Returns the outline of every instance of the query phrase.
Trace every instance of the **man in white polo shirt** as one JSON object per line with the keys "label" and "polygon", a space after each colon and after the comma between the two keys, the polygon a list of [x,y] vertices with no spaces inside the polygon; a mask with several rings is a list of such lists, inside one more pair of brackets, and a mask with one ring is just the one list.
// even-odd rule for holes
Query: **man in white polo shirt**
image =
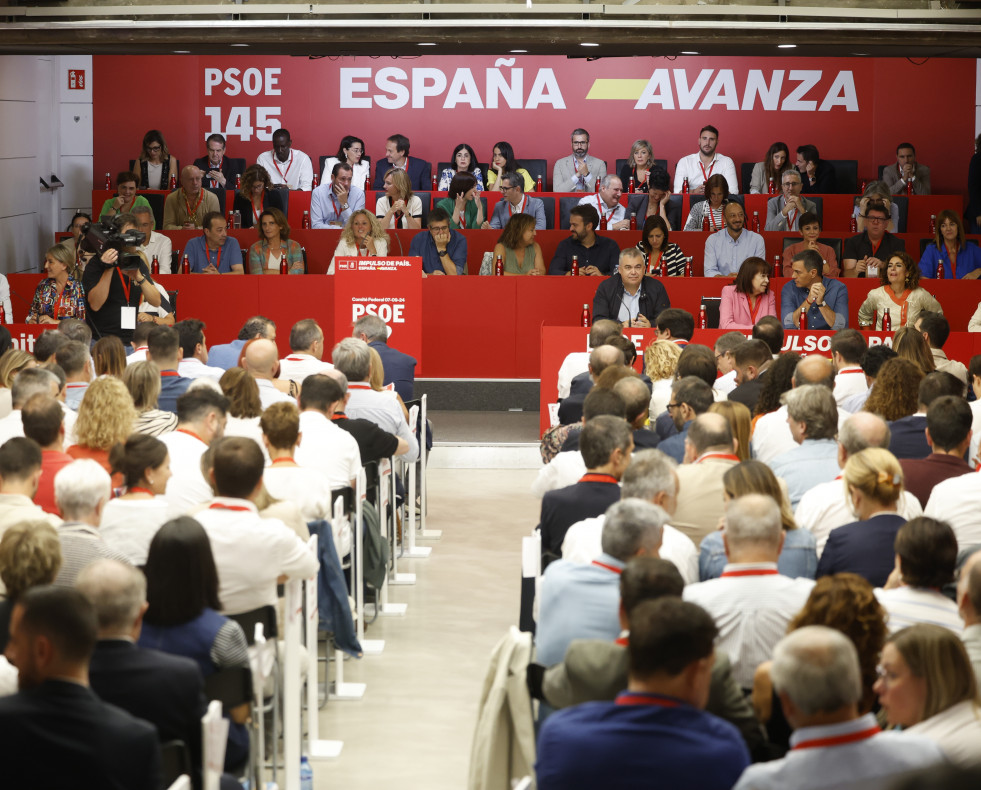
{"label": "man in white polo shirt", "polygon": [[674,193],[681,193],[684,181],[687,177],[690,194],[704,194],[704,183],[713,173],[725,176],[731,195],[740,192],[734,164],[731,158],[716,153],[719,134],[715,126],[707,125],[699,131],[699,152],[681,158],[676,168],[674,183]]}
{"label": "man in white polo shirt", "polygon": [[183,355],[178,365],[178,372],[181,376],[193,379],[200,378],[209,378],[217,382],[226,371],[221,368],[207,365],[208,350],[204,333],[205,325],[200,319],[190,318],[176,323],[174,327],[178,333],[180,345]]}
{"label": "man in white polo shirt", "polygon": [[314,319],[302,319],[292,326],[289,339],[290,354],[280,360],[280,378],[300,383],[309,376],[333,370],[333,364],[322,359],[324,351],[324,334],[322,329]]}
{"label": "man in white polo shirt", "polygon": [[303,467],[315,468],[323,472],[333,489],[350,485],[354,488],[358,473],[363,465],[357,441],[351,434],[334,424],[332,420],[335,404],[343,400],[345,394],[336,380],[325,375],[317,374],[303,379],[300,400],[299,428],[301,440],[295,454],[296,463]]}
{"label": "man in white polo shirt", "polygon": [[191,509],[212,499],[213,491],[200,470],[201,457],[215,439],[223,435],[229,403],[226,397],[208,387],[193,388],[177,399],[178,428],[159,437],[168,447],[172,472],[165,495],[169,503],[169,517],[173,518],[188,513]]}

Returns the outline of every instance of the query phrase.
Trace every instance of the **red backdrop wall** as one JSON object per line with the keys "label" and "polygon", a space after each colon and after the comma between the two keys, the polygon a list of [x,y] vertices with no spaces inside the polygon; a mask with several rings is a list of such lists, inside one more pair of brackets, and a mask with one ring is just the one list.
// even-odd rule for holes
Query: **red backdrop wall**
{"label": "red backdrop wall", "polygon": [[[228,154],[254,161],[280,125],[290,129],[295,146],[313,157],[334,153],[343,134],[363,137],[372,160],[383,158],[385,137],[398,131],[412,140],[412,154],[433,162],[448,160],[456,143],[469,142],[485,162],[495,141],[509,140],[520,158],[556,159],[569,154],[569,132],[584,125],[592,135],[591,153],[609,161],[627,157],[634,138],[650,139],[657,158],[667,158],[671,172],[679,157],[694,152],[699,128],[708,122],[720,128],[720,151],[740,162],[760,160],[772,140],[784,140],[792,149],[805,142],[816,143],[825,159],[858,159],[860,178],[874,178],[878,165],[893,162],[897,142],[914,142],[920,161],[930,166],[935,193],[964,194],[968,161],[973,152],[976,67],[974,59],[933,59],[918,66],[904,59],[846,58],[629,58],[592,61],[555,57],[457,57],[304,59],[287,57],[95,56],[94,61],[94,173],[98,184],[107,171],[115,174],[137,156],[143,134],[151,127],[161,129],[173,154],[186,164],[205,153],[204,137],[217,130],[229,137]],[[121,73],[159,75],[150,90],[119,92],[118,79]]]}

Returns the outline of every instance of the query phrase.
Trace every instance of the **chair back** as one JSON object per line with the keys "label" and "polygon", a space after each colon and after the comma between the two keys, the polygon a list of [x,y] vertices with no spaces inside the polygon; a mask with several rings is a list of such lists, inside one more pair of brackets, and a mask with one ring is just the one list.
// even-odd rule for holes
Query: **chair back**
{"label": "chair back", "polygon": [[850,160],[823,160],[835,170],[836,178],[836,193],[841,194],[858,194],[858,164],[857,160],[852,159]]}
{"label": "chair back", "polygon": [[547,162],[545,159],[517,159],[516,161],[519,167],[527,170],[532,179],[537,181],[538,177],[542,177],[543,191],[548,191],[550,184],[548,183]]}
{"label": "chair back", "polygon": [[701,306],[705,308],[706,313],[707,327],[714,329],[719,327],[720,321],[720,313],[721,297],[709,297],[703,296],[701,299]]}
{"label": "chair back", "polygon": [[176,783],[181,776],[190,776],[192,771],[190,752],[186,743],[182,740],[172,740],[160,744],[161,770],[161,780],[164,787],[169,788]]}
{"label": "chair back", "polygon": [[163,222],[164,204],[166,196],[162,194],[154,193],[141,193],[144,198],[150,205],[154,218],[155,224],[155,229],[159,231],[163,229]]}
{"label": "chair back", "polygon": [[252,670],[247,666],[225,667],[203,679],[206,699],[220,701],[225,712],[244,704],[250,704],[253,699]]}
{"label": "chair back", "polygon": [[245,634],[247,645],[254,644],[255,625],[262,623],[264,636],[268,639],[272,639],[278,636],[278,628],[275,607],[267,605],[250,611],[233,615],[228,615],[229,619],[233,620],[241,626]]}
{"label": "chair back", "polygon": [[[743,194],[750,194],[752,175],[756,162],[744,162],[740,164],[740,189]],[[779,185],[777,185],[778,190],[779,192]]]}
{"label": "chair back", "polygon": [[[555,226],[555,196],[542,196],[537,198],[543,202],[543,209],[545,214],[546,230],[553,230]],[[487,216],[486,209],[485,210],[485,216]]]}

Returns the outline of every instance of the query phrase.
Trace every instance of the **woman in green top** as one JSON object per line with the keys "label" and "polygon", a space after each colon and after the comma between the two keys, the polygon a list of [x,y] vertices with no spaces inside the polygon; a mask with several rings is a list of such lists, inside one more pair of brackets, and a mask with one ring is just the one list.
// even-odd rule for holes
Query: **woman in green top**
{"label": "woman in green top", "polygon": [[450,216],[450,228],[455,230],[478,229],[484,221],[483,206],[477,194],[476,183],[474,176],[468,173],[458,173],[452,177],[448,192],[448,197],[438,201],[437,206],[443,208]]}
{"label": "woman in green top", "polygon": [[107,199],[104,203],[99,214],[100,219],[111,219],[120,214],[132,212],[134,206],[145,206],[150,209],[148,201],[142,196],[137,194],[137,186],[140,178],[134,173],[129,171],[122,171],[117,176],[117,196]]}
{"label": "woman in green top", "polygon": [[546,271],[540,246],[535,241],[536,229],[534,216],[521,213],[512,216],[506,225],[493,251],[495,266],[498,256],[503,259],[505,276],[529,275],[545,275]]}

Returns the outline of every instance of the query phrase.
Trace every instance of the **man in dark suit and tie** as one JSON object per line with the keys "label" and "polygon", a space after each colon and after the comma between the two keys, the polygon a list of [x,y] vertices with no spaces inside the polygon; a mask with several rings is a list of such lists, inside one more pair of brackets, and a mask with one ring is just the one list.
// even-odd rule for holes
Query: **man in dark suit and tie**
{"label": "man in dark suit and tie", "polygon": [[200,169],[203,174],[203,185],[212,190],[230,190],[236,188],[236,177],[241,176],[244,169],[244,159],[230,159],[225,156],[226,144],[224,136],[216,133],[209,136],[206,142],[208,155],[194,160],[194,166]]}
{"label": "man in dark suit and tie", "polygon": [[405,170],[409,178],[413,190],[427,192],[432,190],[432,164],[424,160],[409,156],[410,142],[408,138],[400,134],[394,134],[386,140],[386,157],[378,163],[372,187],[381,191],[384,187],[384,175],[393,168]]}
{"label": "man in dark suit and tie", "polygon": [[160,751],[155,727],[98,698],[88,685],[89,662],[97,639],[97,620],[93,606],[77,589],[47,586],[34,587],[19,597],[12,614],[6,657],[18,670],[19,693],[0,699],[0,741],[4,748],[3,775],[5,788],[62,788],[79,787],[151,790],[160,786]]}
{"label": "man in dark suit and tie", "polygon": [[579,448],[588,472],[575,484],[546,493],[542,501],[540,522],[538,528],[541,534],[543,566],[561,556],[561,546],[567,530],[578,521],[604,514],[608,507],[621,499],[619,482],[630,460],[634,444],[631,426],[622,418],[604,415],[589,420],[582,429]]}
{"label": "man in dark suit and tie", "polygon": [[146,578],[137,568],[107,558],[90,564],[79,575],[75,586],[95,608],[98,625],[98,638],[89,668],[89,678],[92,690],[103,700],[155,725],[161,742],[180,740],[187,745],[195,772],[201,771],[201,719],[207,708],[202,677],[198,665],[190,659],[140,647],[137,643],[146,609]]}
{"label": "man in dark suit and tie", "polygon": [[387,344],[388,328],[383,320],[377,316],[368,314],[358,319],[353,328],[352,336],[365,342],[379,354],[384,368],[384,384],[393,383],[396,391],[404,402],[413,399],[414,378],[417,361],[409,355],[392,348]]}

